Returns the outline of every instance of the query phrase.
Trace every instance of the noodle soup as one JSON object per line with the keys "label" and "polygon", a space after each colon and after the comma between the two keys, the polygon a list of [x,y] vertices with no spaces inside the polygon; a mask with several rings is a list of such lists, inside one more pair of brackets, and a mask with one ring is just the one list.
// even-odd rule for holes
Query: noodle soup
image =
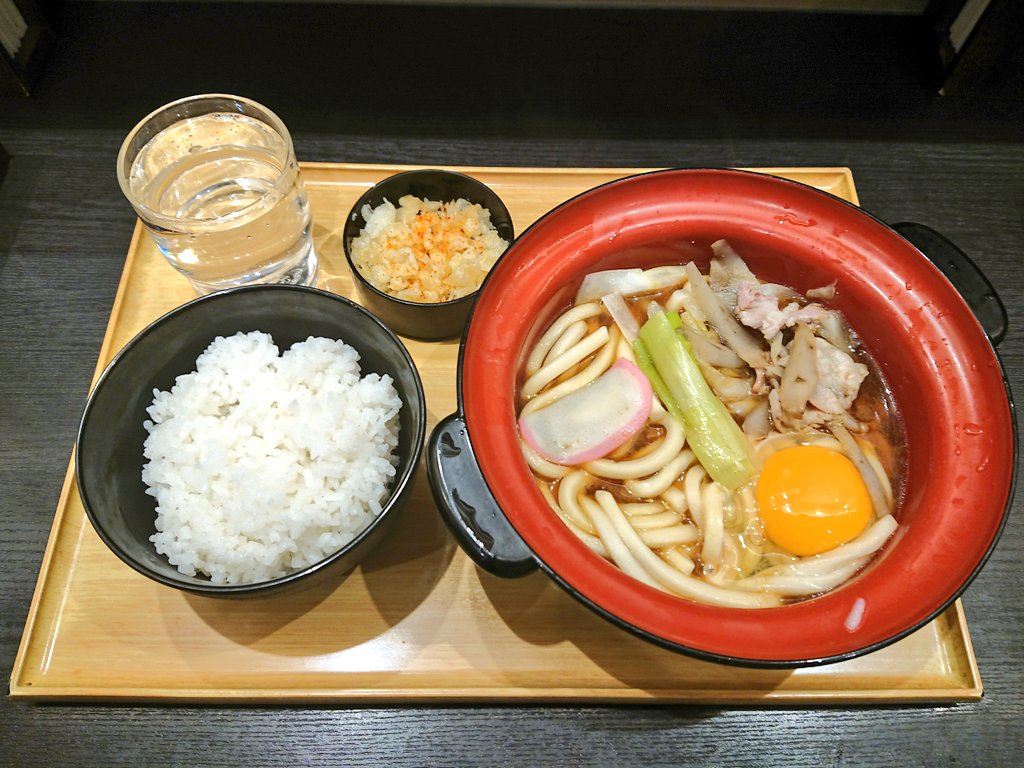
{"label": "noodle soup", "polygon": [[902,461],[902,435],[884,381],[839,312],[827,307],[835,286],[823,286],[802,296],[789,288],[760,281],[726,241],[717,241],[707,275],[692,264],[592,273],[585,279],[572,305],[557,317],[527,353],[516,395],[522,448],[539,489],[556,515],[592,550],[643,583],[685,598],[716,605],[751,608],[770,607],[822,594],[848,581],[879,551],[895,530]]}

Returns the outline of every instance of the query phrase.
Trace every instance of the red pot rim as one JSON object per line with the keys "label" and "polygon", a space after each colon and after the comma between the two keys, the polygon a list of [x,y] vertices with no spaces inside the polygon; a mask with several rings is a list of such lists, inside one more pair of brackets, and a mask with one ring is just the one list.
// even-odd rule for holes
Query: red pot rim
{"label": "red pot rim", "polygon": [[[546,571],[584,603],[624,627],[658,643],[703,658],[759,666],[792,666],[836,661],[885,646],[930,621],[960,594],[982,565],[999,537],[1012,491],[1015,438],[1010,399],[997,356],[967,305],[942,274],[909,243],[859,208],[811,187],[769,175],[729,170],[671,170],[634,176],[590,190],[556,208],[517,239],[492,271],[478,297],[463,345],[460,369],[460,400],[476,459],[495,500]],[[703,605],[645,587],[589,551],[552,512],[537,490],[520,450],[515,423],[514,390],[525,347],[570,300],[585,271],[690,259],[686,241],[710,242],[721,237],[729,238],[759,276],[803,290],[837,281],[835,302],[881,367],[904,423],[907,442],[905,493],[898,512],[899,528],[881,554],[849,583],[823,596],[778,608],[755,610],[727,609]]]}

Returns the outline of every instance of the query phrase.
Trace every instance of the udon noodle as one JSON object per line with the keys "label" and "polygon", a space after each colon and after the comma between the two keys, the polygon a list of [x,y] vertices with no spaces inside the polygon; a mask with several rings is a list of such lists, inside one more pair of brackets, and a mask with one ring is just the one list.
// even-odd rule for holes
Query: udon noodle
{"label": "udon noodle", "polygon": [[[696,601],[742,608],[769,607],[822,594],[850,580],[882,547],[895,530],[901,444],[900,429],[879,374],[838,311],[826,308],[835,286],[826,286],[801,295],[790,289],[758,280],[726,241],[715,242],[709,274],[701,274],[695,265],[594,273],[584,281],[573,305],[559,315],[527,353],[518,396],[523,453],[550,508],[587,547],[645,585]],[[680,340],[699,372],[691,381],[696,390],[673,389],[657,355],[663,338],[653,335],[659,324]],[[713,407],[693,393],[706,385],[717,402]],[[708,413],[722,408],[729,425]]]}

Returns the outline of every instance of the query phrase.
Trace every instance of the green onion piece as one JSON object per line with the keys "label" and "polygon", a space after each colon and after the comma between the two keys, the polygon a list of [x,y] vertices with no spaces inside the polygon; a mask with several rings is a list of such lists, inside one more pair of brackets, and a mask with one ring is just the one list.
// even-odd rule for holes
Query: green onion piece
{"label": "green onion piece", "polygon": [[668,389],[664,381],[658,373],[645,344],[640,339],[636,339],[633,344],[633,349],[637,364],[640,369],[647,377],[656,395],[676,421],[680,423],[685,431],[685,419],[682,411]]}
{"label": "green onion piece", "polygon": [[[670,398],[677,404],[690,448],[713,479],[731,490],[749,480],[755,472],[755,462],[750,442],[721,401],[713,392],[701,373],[688,342],[673,326],[678,324],[680,318],[670,319],[671,313],[659,313],[648,319],[641,329],[639,339]],[[652,387],[661,395],[652,379]]]}

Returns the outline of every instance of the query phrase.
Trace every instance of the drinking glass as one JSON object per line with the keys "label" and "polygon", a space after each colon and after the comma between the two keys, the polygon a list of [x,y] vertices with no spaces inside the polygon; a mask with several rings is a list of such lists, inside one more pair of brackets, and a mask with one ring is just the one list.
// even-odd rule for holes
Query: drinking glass
{"label": "drinking glass", "polygon": [[310,206],[287,128],[271,110],[247,98],[224,94],[203,94],[174,101],[149,114],[127,135],[118,155],[117,170],[120,187],[170,265],[187,278],[199,294],[255,283],[287,283],[311,285],[317,281],[318,262],[313,243]]}

